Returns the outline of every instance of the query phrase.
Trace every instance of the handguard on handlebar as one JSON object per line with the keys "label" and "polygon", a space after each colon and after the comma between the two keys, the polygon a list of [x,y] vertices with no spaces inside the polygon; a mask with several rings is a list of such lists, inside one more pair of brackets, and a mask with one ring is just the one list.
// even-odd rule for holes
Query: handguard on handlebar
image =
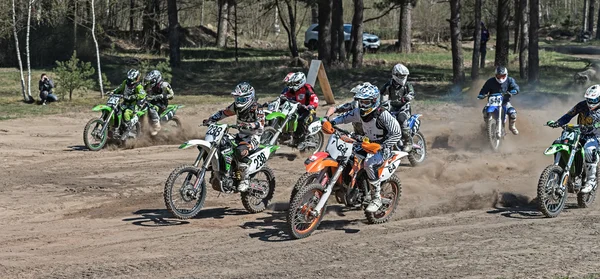
{"label": "handguard on handlebar", "polygon": [[363,141],[361,145],[361,148],[367,152],[373,154],[377,153],[381,148],[381,146],[380,144]]}

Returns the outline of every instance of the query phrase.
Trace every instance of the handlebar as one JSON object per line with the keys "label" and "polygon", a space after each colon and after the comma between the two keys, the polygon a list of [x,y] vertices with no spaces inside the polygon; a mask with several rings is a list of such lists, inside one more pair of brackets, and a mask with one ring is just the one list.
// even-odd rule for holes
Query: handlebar
{"label": "handlebar", "polygon": [[[227,124],[228,126],[228,128],[231,128],[239,130],[242,128],[239,125],[235,124]],[[198,126],[202,126],[207,127],[214,124],[220,125],[219,124],[218,122],[206,122],[208,123],[203,123],[200,125]]]}

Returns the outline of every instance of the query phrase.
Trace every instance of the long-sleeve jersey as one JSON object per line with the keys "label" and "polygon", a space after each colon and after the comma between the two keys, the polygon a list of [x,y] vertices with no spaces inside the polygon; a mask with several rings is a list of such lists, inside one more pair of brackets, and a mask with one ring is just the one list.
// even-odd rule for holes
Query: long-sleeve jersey
{"label": "long-sleeve jersey", "polygon": [[296,101],[303,105],[307,106],[311,109],[317,109],[319,100],[312,87],[310,84],[305,84],[303,87],[296,91],[293,91],[291,88],[287,87],[283,90],[281,94],[285,96],[287,99]]}
{"label": "long-sleeve jersey", "polygon": [[240,129],[240,134],[247,135],[262,135],[263,131],[264,131],[265,115],[261,107],[256,103],[251,104],[249,108],[241,112],[236,106],[234,102],[226,108],[215,113],[209,119],[212,121],[218,121],[222,119],[226,118],[230,116],[237,115],[237,119],[236,121],[238,125],[244,123],[250,127],[246,128]]}
{"label": "long-sleeve jersey", "polygon": [[[557,120],[557,123],[562,126],[570,122],[573,117],[578,116],[577,120],[577,124],[582,125],[591,125],[595,123],[600,123],[600,109],[590,110],[585,100],[578,103],[570,110],[567,113]],[[597,136],[600,136],[600,129],[595,129],[591,132]]]}
{"label": "long-sleeve jersey", "polygon": [[134,95],[136,96],[135,100],[126,100],[123,102],[127,105],[133,105],[137,103],[137,101],[140,101],[145,99],[146,97],[146,93],[142,85],[138,83],[135,87],[131,87],[127,86],[127,82],[126,80],[122,82],[123,83],[112,92],[115,94],[122,94],[125,96],[129,96]]}
{"label": "long-sleeve jersey", "polygon": [[[395,88],[392,83],[392,79],[382,86],[381,95],[381,99],[382,103],[387,100],[389,100],[391,105],[395,107],[399,107],[413,100],[415,96],[414,88],[411,83],[407,82],[401,87]],[[402,100],[404,97],[404,103]]]}
{"label": "long-sleeve jersey", "polygon": [[154,86],[150,89],[148,93],[152,96],[158,95],[162,95],[168,99],[168,100],[173,99],[174,95],[174,93],[171,86],[168,82],[164,81],[163,81]]}
{"label": "long-sleeve jersey", "polygon": [[[495,78],[491,78],[487,80],[480,91],[479,95],[482,96],[489,94],[500,93],[509,93],[512,95],[520,93],[520,89],[515,80],[511,77],[507,77],[506,81],[502,83],[498,83],[498,82]],[[504,102],[508,102],[510,99],[510,95],[504,98]]]}
{"label": "long-sleeve jersey", "polygon": [[401,140],[401,127],[397,120],[386,110],[379,108],[375,111],[371,113],[375,114],[368,120],[370,121],[365,121],[360,115],[360,108],[356,108],[336,117],[330,122],[333,124],[343,124],[356,122],[361,123],[365,134],[370,140],[370,141],[381,144],[386,148],[391,148]]}

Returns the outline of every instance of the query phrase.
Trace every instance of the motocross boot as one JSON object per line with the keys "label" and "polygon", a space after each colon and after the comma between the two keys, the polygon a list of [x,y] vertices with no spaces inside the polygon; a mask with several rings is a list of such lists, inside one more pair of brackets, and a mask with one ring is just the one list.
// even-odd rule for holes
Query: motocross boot
{"label": "motocross boot", "polygon": [[407,152],[413,151],[412,150],[413,141],[411,136],[410,129],[408,128],[404,129],[403,127],[402,132],[402,141],[403,145],[402,147],[402,151]]}
{"label": "motocross boot", "polygon": [[236,189],[240,192],[246,192],[248,189],[250,185],[249,186],[249,181],[248,177],[246,173],[246,169],[248,168],[248,165],[244,163],[239,163],[238,169],[240,181],[239,180],[238,189]]}
{"label": "motocross boot", "polygon": [[509,129],[514,135],[518,135],[519,133],[519,131],[517,129],[515,123],[516,125],[516,119],[510,118],[509,121]]}
{"label": "motocross boot", "polygon": [[584,188],[580,190],[583,193],[588,193],[592,191],[592,190],[596,188],[597,180],[596,182],[597,163],[586,163],[586,180]]}
{"label": "motocross boot", "polygon": [[154,136],[158,134],[158,133],[161,129],[160,121],[156,121],[158,122],[153,122],[152,124],[152,128],[151,135]]}
{"label": "motocross boot", "polygon": [[369,181],[369,184],[371,184],[373,190],[372,193],[372,198],[370,203],[364,211],[372,213],[376,212],[381,208],[382,204],[381,196],[380,191],[381,191],[380,186],[380,180],[376,180],[374,181]]}

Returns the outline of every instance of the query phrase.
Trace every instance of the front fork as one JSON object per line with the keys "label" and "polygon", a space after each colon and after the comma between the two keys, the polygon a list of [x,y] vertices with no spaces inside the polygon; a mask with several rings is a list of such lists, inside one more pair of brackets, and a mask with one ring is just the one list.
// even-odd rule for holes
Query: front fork
{"label": "front fork", "polygon": [[269,144],[271,145],[275,145],[278,138],[281,133],[282,129],[284,129],[284,128],[289,121],[290,117],[290,115],[288,115],[280,125],[278,129],[276,129],[276,132],[271,139]]}
{"label": "front fork", "polygon": [[324,206],[332,192],[332,190],[337,181],[339,177],[342,173],[344,168],[342,164],[340,164],[332,178],[329,181],[323,195],[320,199],[316,207],[313,209],[312,214],[314,215],[318,215],[321,210]]}
{"label": "front fork", "polygon": [[[560,186],[558,190],[558,194],[561,196],[565,194],[566,194],[568,184],[570,177],[570,173],[571,167],[575,157],[575,154],[578,152],[575,150],[573,150],[570,155],[568,161],[563,170],[563,173],[561,177],[561,181]],[[558,166],[560,165],[561,156],[561,152],[558,152],[556,156],[555,155],[555,160],[554,164]]]}
{"label": "front fork", "polygon": [[[204,181],[206,171],[210,164],[213,156],[215,155],[217,149],[214,145],[209,152],[208,155],[204,161],[197,177],[197,179],[194,184],[194,191],[197,192],[199,186],[202,181]],[[198,167],[198,165],[201,159],[204,152],[203,153],[203,149],[198,156],[194,164],[195,167]]]}
{"label": "front fork", "polygon": [[110,122],[114,113],[114,110],[111,110],[111,111],[107,117],[104,122],[105,123],[102,128],[100,132],[100,135],[103,135],[106,129],[108,129],[108,126],[110,126]]}

